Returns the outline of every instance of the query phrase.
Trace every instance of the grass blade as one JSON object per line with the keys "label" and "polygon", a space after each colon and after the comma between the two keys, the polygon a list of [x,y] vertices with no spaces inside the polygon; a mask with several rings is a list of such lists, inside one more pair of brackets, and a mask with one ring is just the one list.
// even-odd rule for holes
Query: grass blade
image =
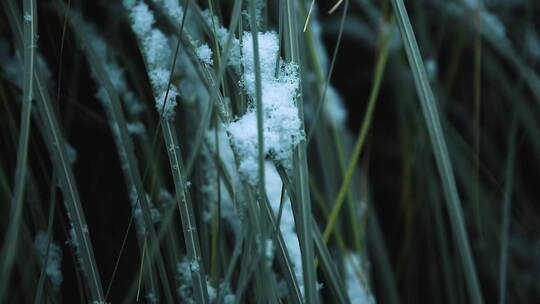
{"label": "grass blade", "polygon": [[323,238],[326,244],[327,243],[333,230],[339,215],[339,213],[349,191],[349,187],[355,172],[356,166],[371,123],[376,103],[377,102],[380,89],[388,56],[388,34],[383,34],[381,48],[376,65],[375,70],[373,85],[370,95],[366,111],[358,137],[353,151],[352,156],[346,171],[333,208],[330,215],[325,229],[323,234]]}
{"label": "grass blade", "polygon": [[35,59],[35,53],[37,41],[37,9],[35,0],[25,0],[23,3],[23,18],[24,22],[23,31],[24,40],[23,81],[23,93],[19,140],[17,151],[17,161],[15,175],[15,182],[13,194],[11,198],[10,220],[1,254],[0,279],[3,283],[0,288],[0,302],[3,301],[5,293],[9,280],[17,248],[19,236],[20,223],[23,209],[23,200],[26,181],[28,149],[33,93],[33,79]]}
{"label": "grass blade", "polygon": [[448,151],[439,116],[435,99],[429,83],[416,39],[404,4],[402,0],[392,0],[392,4],[411,69],[428,131],[431,141],[432,147],[441,178],[454,236],[461,256],[471,302],[478,304],[483,303],[483,300],[478,280],[477,272],[471,251],[464,220],[462,208]]}
{"label": "grass blade", "polygon": [[503,216],[501,228],[500,266],[499,269],[499,303],[503,304],[507,302],[507,286],[508,256],[508,248],[510,227],[513,181],[516,152],[517,121],[514,117],[512,124],[509,142],[509,153],[507,161],[506,174],[506,180],[503,199]]}
{"label": "grass blade", "polygon": [[177,137],[174,127],[173,121],[164,117],[161,124],[162,125],[166,148],[168,152],[171,170],[173,176],[176,195],[176,200],[180,213],[182,224],[188,259],[192,265],[191,268],[194,279],[194,287],[197,303],[208,303],[208,293],[206,283],[206,275],[200,248],[199,239],[197,233],[195,218],[193,207],[189,191],[186,187],[183,171],[183,164]]}

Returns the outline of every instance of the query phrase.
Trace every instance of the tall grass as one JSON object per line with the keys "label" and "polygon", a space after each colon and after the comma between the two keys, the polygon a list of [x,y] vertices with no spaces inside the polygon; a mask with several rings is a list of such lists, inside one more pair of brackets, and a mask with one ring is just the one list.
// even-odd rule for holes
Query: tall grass
{"label": "tall grass", "polygon": [[540,147],[538,141],[540,36],[533,15],[521,17],[522,9],[539,12],[534,3],[458,1],[391,1],[230,0],[226,1],[130,0],[115,2],[4,0],[0,17],[0,240],[0,302],[19,303],[377,303],[422,302],[443,303],[529,303],[538,296],[537,254],[531,245],[538,236],[538,206],[534,203]]}
{"label": "tall grass", "polygon": [[[0,263],[0,278],[4,283],[8,280],[12,268],[19,236],[20,222],[23,209],[23,199],[26,182],[28,150],[33,94],[33,80],[35,60],[35,54],[37,39],[37,9],[35,1],[24,1],[23,11],[24,13],[23,20],[24,18],[23,35],[24,35],[23,84],[22,108],[21,112],[19,142],[17,149],[17,161],[15,175],[15,183],[10,206],[10,220],[6,236],[5,244],[2,248],[1,253],[2,259]],[[0,301],[3,301],[5,293],[5,283],[0,289]]]}

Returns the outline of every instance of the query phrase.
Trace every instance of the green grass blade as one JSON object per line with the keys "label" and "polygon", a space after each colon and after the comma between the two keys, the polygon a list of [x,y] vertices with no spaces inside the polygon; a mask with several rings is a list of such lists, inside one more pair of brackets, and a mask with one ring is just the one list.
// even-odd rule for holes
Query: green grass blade
{"label": "green grass blade", "polygon": [[326,244],[327,243],[334,228],[340,212],[347,195],[349,192],[349,187],[355,172],[357,163],[370,127],[376,103],[377,102],[388,56],[388,34],[383,35],[381,50],[376,64],[373,85],[369,98],[367,108],[357,140],[353,151],[352,156],[346,171],[333,208],[330,215],[325,229],[323,234],[323,238]]}
{"label": "green grass blade", "polygon": [[[293,172],[297,206],[293,206],[293,211],[296,207],[299,212],[294,212],[295,223],[299,240],[302,258],[302,262],[305,292],[304,293],[306,303],[318,303],[317,281],[317,277],[315,269],[315,261],[314,248],[312,236],[312,220],[311,203],[309,187],[309,176],[307,154],[307,145],[306,140],[302,140],[294,150],[293,155]],[[297,2],[290,0],[283,0],[280,5],[284,6],[284,24],[283,28],[284,44],[285,59],[300,65],[300,74],[303,68],[300,56],[299,36],[303,32],[297,26],[298,16]],[[297,99],[297,104],[300,117],[302,121],[302,127],[305,131],[304,116],[304,109],[301,91]]]}
{"label": "green grass blade", "polygon": [[[102,301],[104,300],[101,282],[94,256],[92,245],[88,233],[88,228],[81,204],[79,195],[71,166],[66,155],[66,150],[65,141],[61,131],[60,125],[52,107],[49,95],[45,88],[43,78],[37,66],[36,66],[33,73],[34,81],[34,91],[36,92],[37,106],[37,111],[43,127],[44,141],[46,145],[55,171],[58,177],[60,186],[64,195],[64,200],[66,208],[78,242],[81,261],[81,266],[85,272],[90,295],[92,301]],[[22,40],[22,33],[18,11],[13,1],[3,1],[12,27],[12,30],[16,39]]]}
{"label": "green grass blade", "polygon": [[[145,194],[142,180],[140,175],[132,141],[127,129],[127,123],[121,105],[119,97],[105,70],[104,63],[96,54],[91,45],[86,44],[83,37],[87,37],[83,29],[84,27],[79,15],[73,13],[72,22],[72,27],[83,49],[86,54],[90,65],[99,79],[100,84],[105,90],[109,99],[109,105],[105,105],[105,111],[110,115],[111,126],[117,126],[117,132],[111,130],[118,135],[113,137],[118,150],[119,158],[122,163],[121,167],[125,177],[127,189],[135,189],[137,196],[137,200],[135,204],[141,208],[145,227],[149,234],[150,238],[148,241],[150,248],[157,247],[157,265],[163,288],[166,301],[170,303],[173,302],[173,298],[162,254],[158,244],[158,238],[151,217],[150,206]],[[150,272],[150,281],[146,282],[149,292],[157,294],[152,287],[155,280]],[[147,268],[152,264],[151,256],[147,254],[146,259]]]}
{"label": "green grass blade", "polygon": [[185,179],[183,171],[183,164],[177,137],[174,127],[173,121],[165,118],[162,122],[163,134],[165,140],[166,148],[168,152],[171,170],[173,176],[176,195],[176,200],[180,213],[188,258],[191,264],[191,268],[194,281],[194,292],[198,303],[209,303],[206,279],[206,275],[203,260],[201,254],[199,239],[197,232],[194,211],[189,191],[186,187]]}
{"label": "green grass blade", "polygon": [[435,158],[439,171],[443,187],[453,232],[462,261],[471,302],[478,304],[484,303],[478,280],[476,268],[471,251],[464,220],[462,208],[448,151],[439,116],[436,101],[432,91],[427,77],[426,72],[405,6],[402,0],[392,0],[393,7],[413,76],[432,146]]}
{"label": "green grass blade", "polygon": [[252,37],[254,62],[255,84],[255,96],[257,120],[257,131],[258,161],[259,193],[260,197],[264,196],[265,190],[265,184],[264,163],[265,159],[264,144],[263,123],[262,94],[261,71],[259,53],[258,32],[256,16],[255,1],[251,0],[250,3],[250,24]]}
{"label": "green grass blade", "polygon": [[[346,291],[344,289],[344,285],[331,255],[324,241],[321,233],[314,219],[312,221],[312,235],[313,241],[321,262],[321,266],[330,284],[330,287],[336,296],[340,303],[348,303],[349,301]],[[277,170],[290,196],[291,200],[295,199],[294,189],[285,171],[281,166],[276,166]]]}
{"label": "green grass blade", "polygon": [[[232,46],[232,40],[240,18],[243,0],[235,0],[231,15],[231,20],[229,30],[223,51],[219,53],[219,61],[220,63],[217,74],[213,77],[215,80],[213,86],[209,88],[210,96],[210,100],[207,111],[205,113],[197,130],[191,154],[187,161],[186,168],[186,176],[191,176],[192,169],[199,152],[206,131],[209,124],[210,118],[212,113],[212,109],[216,102],[216,99],[219,95],[219,88],[225,73],[229,56],[230,50]],[[215,36],[213,40],[217,40]]]}
{"label": "green grass blade", "polygon": [[17,159],[14,190],[11,199],[10,219],[1,254],[2,258],[0,268],[0,281],[4,282],[0,288],[0,302],[3,301],[5,293],[9,280],[17,248],[19,236],[20,223],[23,209],[23,200],[26,181],[28,149],[30,130],[31,113],[33,96],[33,79],[37,38],[37,9],[35,0],[25,0],[23,3],[23,18],[24,22],[23,31],[24,40],[23,81],[23,93],[19,140],[17,151]]}
{"label": "green grass blade", "polygon": [[48,241],[45,255],[44,256],[41,270],[37,287],[35,299],[34,303],[37,304],[43,303],[42,298],[43,294],[43,290],[46,276],[46,267],[48,260],[50,249],[50,245],[53,239],[54,212],[56,207],[56,188],[57,190],[56,183],[56,179],[53,174],[52,182],[53,186],[51,189],[51,195],[49,215],[47,227],[47,231]]}
{"label": "green grass blade", "polygon": [[500,258],[499,275],[499,303],[503,304],[507,302],[507,282],[508,260],[508,248],[510,228],[513,182],[516,152],[517,121],[514,117],[510,131],[509,148],[509,152],[507,160],[506,173],[506,179],[503,200],[503,206],[501,232]]}
{"label": "green grass blade", "polygon": [[[321,114],[324,103],[326,100],[326,96],[335,65],[336,60],[337,56],[340,46],[347,15],[349,8],[349,0],[345,0],[344,8],[340,22],[338,35],[337,37],[336,46],[333,53],[329,69],[328,69],[324,86],[321,96],[316,106],[316,109],[314,117],[312,121],[312,125],[308,132],[307,139],[308,145],[313,135],[314,131],[317,126],[317,122]],[[306,26],[307,24],[307,18],[306,20]]]}

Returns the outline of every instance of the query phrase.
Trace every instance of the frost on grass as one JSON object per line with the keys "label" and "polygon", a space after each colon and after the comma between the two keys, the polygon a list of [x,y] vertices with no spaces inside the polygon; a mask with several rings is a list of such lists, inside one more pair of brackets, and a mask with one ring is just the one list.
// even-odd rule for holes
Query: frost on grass
{"label": "frost on grass", "polygon": [[208,65],[213,65],[212,52],[212,51],[207,44],[203,44],[197,48],[196,51],[197,56],[201,62],[202,62]]}
{"label": "frost on grass", "polygon": [[[34,242],[34,247],[39,259],[40,264],[43,268],[44,263],[45,265],[45,273],[48,279],[49,279],[54,290],[58,290],[63,280],[63,276],[61,271],[62,251],[61,247],[57,244],[51,241],[49,245],[49,238],[47,232],[43,231],[39,231],[36,236]],[[47,254],[47,246],[49,246],[48,252],[47,261],[45,262],[45,258]]]}
{"label": "frost on grass", "polygon": [[[304,137],[302,126],[295,100],[299,88],[298,67],[291,63],[278,62],[279,41],[275,32],[267,32],[258,34],[261,79],[264,149],[265,155],[269,156],[282,164],[286,169],[290,169],[292,165],[292,153],[294,148]],[[244,71],[241,81],[249,98],[249,105],[246,113],[228,126],[227,130],[230,135],[230,139],[237,155],[240,173],[252,185],[256,185],[258,181],[258,139],[255,83],[255,67],[252,34],[247,32],[243,35],[242,56],[242,64]]]}
{"label": "frost on grass", "polygon": [[[295,224],[294,217],[290,200],[286,198],[283,203],[283,208],[281,218],[279,225],[283,240],[287,248],[287,251],[293,265],[293,269],[297,279],[300,291],[303,293],[304,289],[303,279],[302,260],[298,237],[295,228]],[[276,218],[279,212],[281,200],[281,193],[283,186],[281,179],[274,165],[268,160],[265,164],[265,183],[267,196]]]}
{"label": "frost on grass", "polygon": [[[132,92],[129,87],[124,71],[117,61],[114,52],[104,39],[98,33],[94,27],[88,24],[85,24],[84,31],[88,39],[87,39],[96,55],[103,64],[104,71],[115,91],[121,98],[126,109],[131,116],[138,116],[145,108]],[[96,96],[108,110],[110,108],[110,98],[105,88],[101,86],[98,89]],[[97,83],[101,83],[95,69],[91,69],[92,76]]]}
{"label": "frost on grass", "polygon": [[[88,276],[88,272],[84,265],[82,254],[79,241],[77,235],[75,228],[73,225],[72,217],[68,211],[68,218],[70,219],[71,227],[70,227],[68,240],[65,242],[68,244],[72,247],[75,256],[77,261],[77,266],[79,267],[80,271],[84,276]],[[88,228],[89,227],[86,226],[82,227],[82,233],[88,233]]]}
{"label": "frost on grass", "polygon": [[[12,83],[18,88],[22,91],[23,73],[23,66],[21,56],[17,50],[14,54],[10,54],[10,48],[8,44],[5,40],[0,40],[0,75],[4,76],[6,80],[10,81]],[[38,52],[35,57],[37,70],[38,70],[40,75],[48,85],[52,85],[51,82],[52,73],[47,63],[42,55]]]}
{"label": "frost on grass", "polygon": [[[135,222],[137,227],[137,233],[139,237],[143,237],[146,232],[146,223],[144,219],[143,211],[141,207],[141,203],[137,192],[135,188],[132,188],[130,195],[130,200],[132,204]],[[153,224],[157,223],[161,220],[162,216],[160,210],[155,207],[151,200],[150,196],[146,192],[145,194],[147,203],[148,201],[150,219]]]}
{"label": "frost on grass", "polygon": [[375,304],[375,299],[366,286],[365,277],[362,272],[361,259],[358,254],[349,254],[344,257],[344,262],[346,285],[348,295],[351,303],[366,304]]}
{"label": "frost on grass", "polygon": [[[215,32],[216,36],[221,48],[221,51],[224,52],[226,47],[226,43],[229,30],[221,25],[218,18],[215,16],[213,16],[209,10],[204,10],[202,13],[205,20],[209,27]],[[228,50],[228,55],[227,64],[235,69],[236,73],[240,71],[241,53],[241,48],[239,39],[234,36],[234,32],[232,37],[229,49]]]}
{"label": "frost on grass", "polygon": [[[198,271],[198,262],[189,262],[185,257],[182,261],[177,264],[177,278],[178,282],[177,293],[182,303],[190,304],[194,304],[196,303],[193,292],[193,280],[192,273]],[[231,304],[235,302],[235,297],[230,291],[228,287],[221,283],[219,287],[224,294],[220,303]],[[207,280],[207,290],[209,297],[210,303],[217,303],[217,297],[218,291]]]}
{"label": "frost on grass", "polygon": [[176,105],[176,98],[179,94],[177,88],[171,84],[169,88],[171,53],[171,47],[167,38],[162,32],[154,27],[155,20],[153,12],[149,9],[148,5],[141,1],[124,1],[124,6],[128,9],[132,27],[142,47],[142,52],[147,66],[147,70],[154,93],[156,109],[164,118],[170,119],[174,117],[174,109]]}

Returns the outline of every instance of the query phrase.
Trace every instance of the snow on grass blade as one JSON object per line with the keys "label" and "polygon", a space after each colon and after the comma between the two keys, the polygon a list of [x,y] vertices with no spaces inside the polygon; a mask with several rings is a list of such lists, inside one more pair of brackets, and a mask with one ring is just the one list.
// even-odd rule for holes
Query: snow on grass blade
{"label": "snow on grass blade", "polygon": [[[79,245],[78,252],[80,255],[81,267],[89,290],[91,301],[103,301],[104,299],[100,277],[95,260],[92,245],[88,233],[88,228],[82,207],[73,172],[68,158],[66,152],[66,144],[58,120],[55,115],[48,93],[45,88],[44,83],[44,79],[38,66],[36,66],[33,73],[34,81],[34,91],[36,92],[37,108],[39,116],[44,128],[44,139],[55,171],[56,171],[63,194],[68,216]],[[22,32],[16,6],[12,1],[4,1],[8,17],[10,21],[15,38],[22,39]]]}
{"label": "snow on grass blade", "polygon": [[174,124],[174,109],[176,105],[176,97],[179,93],[175,86],[170,84],[170,72],[168,64],[171,59],[171,52],[164,34],[154,27],[154,15],[143,1],[136,2],[125,1],[124,6],[129,12],[133,29],[140,43],[155,97],[156,108],[160,116],[160,122],[168,155],[176,193],[176,201],[179,208],[189,262],[198,266],[191,268],[194,279],[195,296],[198,303],[208,303],[208,291],[206,285],[206,277],[200,249],[192,203],[190,197],[189,192],[186,188],[183,170],[183,165]]}
{"label": "snow on grass blade", "polygon": [[[312,219],[312,235],[315,248],[317,251],[321,264],[322,269],[330,284],[330,287],[339,300],[339,303],[349,303],[346,293],[343,287],[345,285],[339,275],[339,273],[333,258],[330,253],[324,241],[316,222]],[[277,169],[283,183],[292,200],[296,200],[296,195],[293,186],[284,169],[278,166]]]}
{"label": "snow on grass blade", "polygon": [[[114,140],[117,147],[118,153],[132,205],[133,213],[137,223],[136,227],[140,241],[143,236],[149,233],[150,237],[149,241],[150,247],[157,246],[157,265],[162,283],[165,297],[169,302],[173,300],[166,273],[166,269],[160,249],[157,244],[158,240],[154,225],[157,209],[151,205],[144,190],[135,155],[132,141],[129,135],[129,125],[126,121],[120,102],[118,90],[128,90],[122,76],[122,72],[114,60],[106,61],[107,53],[106,42],[88,25],[83,23],[79,15],[73,14],[71,20],[74,31],[87,56],[93,75],[101,88],[98,95],[109,117]],[[148,294],[158,294],[154,290],[155,282],[154,273],[150,272],[145,278]],[[151,269],[152,260],[146,254],[145,268]],[[82,37],[90,37],[88,45]],[[136,101],[124,98],[125,102],[134,102]]]}

